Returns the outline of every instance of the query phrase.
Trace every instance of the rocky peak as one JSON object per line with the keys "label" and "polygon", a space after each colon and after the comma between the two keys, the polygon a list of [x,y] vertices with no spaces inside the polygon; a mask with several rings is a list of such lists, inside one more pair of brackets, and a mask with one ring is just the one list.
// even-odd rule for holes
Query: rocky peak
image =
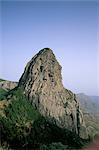
{"label": "rocky peak", "polygon": [[41,114],[46,117],[51,121],[52,121],[60,127],[65,128],[69,130],[74,132],[83,138],[87,138],[87,134],[83,118],[83,115],[79,107],[79,105],[76,99],[76,95],[69,90],[68,90],[63,87],[62,80],[61,71],[61,67],[51,49],[47,48],[44,48],[30,60],[26,66],[23,74],[19,81],[19,85],[18,86],[23,88],[25,93],[33,106],[37,109],[38,109]]}
{"label": "rocky peak", "polygon": [[[22,85],[26,85],[26,80],[28,83],[28,79],[34,82],[34,80],[39,79],[40,82],[44,82],[46,85],[46,83],[49,84],[46,82],[45,81],[49,80],[52,85],[55,80],[57,83],[62,85],[61,78],[61,67],[56,59],[54,54],[53,54],[52,50],[48,48],[43,48],[45,49],[42,49],[39,53],[35,55],[27,65],[25,69],[25,71],[20,80],[19,84],[21,83]],[[56,79],[57,75],[58,77],[58,82]]]}

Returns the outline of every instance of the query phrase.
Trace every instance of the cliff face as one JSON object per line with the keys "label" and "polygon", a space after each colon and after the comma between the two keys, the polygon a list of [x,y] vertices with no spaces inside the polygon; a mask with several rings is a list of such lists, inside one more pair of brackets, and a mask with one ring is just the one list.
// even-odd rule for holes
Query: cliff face
{"label": "cliff face", "polygon": [[79,107],[79,105],[76,99],[76,95],[70,91],[64,88],[62,83],[61,68],[60,64],[59,64],[54,55],[51,49],[47,48],[43,49],[28,62],[28,63],[21,78],[20,78],[18,86],[23,88],[24,90],[24,95],[25,93],[30,101],[31,101],[32,105],[36,107],[42,115],[46,117],[51,121],[56,124],[60,127],[65,128],[69,130],[74,132],[84,139],[87,138],[87,134],[85,125],[83,119],[83,115]]}

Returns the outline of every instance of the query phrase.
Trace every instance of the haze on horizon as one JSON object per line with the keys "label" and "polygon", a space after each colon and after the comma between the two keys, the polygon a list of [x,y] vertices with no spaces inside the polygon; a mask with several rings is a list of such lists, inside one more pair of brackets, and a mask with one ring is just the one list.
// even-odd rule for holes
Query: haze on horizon
{"label": "haze on horizon", "polygon": [[14,81],[18,81],[22,74],[27,63],[37,52],[43,48],[48,47],[52,49],[55,54],[57,59],[61,65],[62,69],[63,83],[65,87],[71,90],[76,93],[80,93],[82,92],[88,95],[99,95],[99,44],[98,46],[99,38],[98,34],[99,28],[99,18],[98,13],[99,6],[98,2],[90,1],[82,1],[84,2],[76,1],[56,1],[52,2],[52,1],[47,2],[43,1],[11,1],[0,1],[0,33],[2,40],[0,41],[1,45],[0,50],[0,78],[2,78]]}

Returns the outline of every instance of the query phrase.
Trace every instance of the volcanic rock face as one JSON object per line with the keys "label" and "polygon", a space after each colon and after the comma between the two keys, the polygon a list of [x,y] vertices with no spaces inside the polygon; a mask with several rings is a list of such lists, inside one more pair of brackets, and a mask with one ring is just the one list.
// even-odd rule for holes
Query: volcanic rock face
{"label": "volcanic rock face", "polygon": [[19,82],[18,86],[23,88],[25,92],[24,92],[28,97],[28,98],[31,102],[39,111],[42,115],[46,117],[51,121],[58,125],[60,127],[65,128],[76,133],[76,134],[80,134],[78,135],[83,138],[87,138],[86,128],[85,127],[81,110],[80,110],[78,102],[77,102],[75,94],[68,90],[63,87],[62,80],[61,71],[61,67],[55,57],[51,49],[47,48],[46,48],[42,50],[30,60],[27,65],[23,74]]}

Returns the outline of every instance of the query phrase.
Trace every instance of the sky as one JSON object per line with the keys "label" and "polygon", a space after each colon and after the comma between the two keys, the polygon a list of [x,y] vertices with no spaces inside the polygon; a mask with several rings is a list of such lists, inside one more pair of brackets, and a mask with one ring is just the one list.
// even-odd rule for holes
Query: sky
{"label": "sky", "polygon": [[6,0],[2,0],[0,3],[0,78],[1,78],[13,81],[18,81],[21,76],[28,61],[40,50],[45,47],[48,47],[52,49],[62,67],[62,71],[63,83],[66,88],[71,90],[76,93],[84,93],[88,95],[99,95],[99,34],[99,3],[95,1],[31,1],[14,0],[12,1]]}

